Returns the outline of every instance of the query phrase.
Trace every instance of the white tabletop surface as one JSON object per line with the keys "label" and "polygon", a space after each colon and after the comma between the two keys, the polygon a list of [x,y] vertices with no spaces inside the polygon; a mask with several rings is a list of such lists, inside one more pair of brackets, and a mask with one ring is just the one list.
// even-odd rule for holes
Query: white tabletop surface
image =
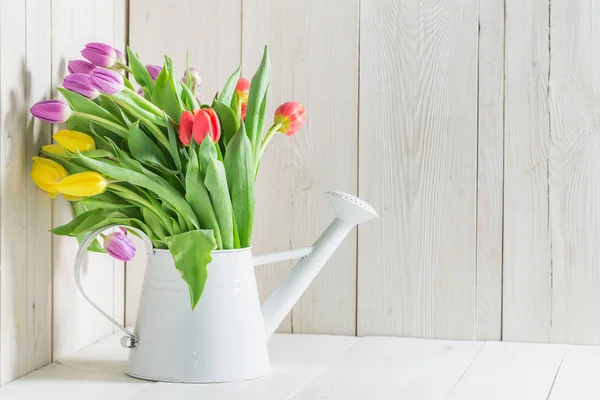
{"label": "white tabletop surface", "polygon": [[600,347],[496,342],[467,342],[398,338],[365,338],[313,335],[276,335],[270,340],[269,349],[273,367],[272,373],[264,378],[242,382],[210,385],[157,383],[134,379],[125,375],[127,350],[118,345],[122,334],[118,333],[64,359],[43,368],[0,388],[0,400],[57,399],[91,400],[96,399],[144,399],[217,399],[272,400],[361,399],[486,400],[571,400],[600,399]]}

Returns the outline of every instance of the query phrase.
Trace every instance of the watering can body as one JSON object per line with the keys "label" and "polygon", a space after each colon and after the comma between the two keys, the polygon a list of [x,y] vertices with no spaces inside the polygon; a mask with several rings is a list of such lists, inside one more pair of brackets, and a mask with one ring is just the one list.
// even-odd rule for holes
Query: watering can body
{"label": "watering can body", "polygon": [[[147,249],[148,261],[135,328],[133,333],[102,310],[86,295],[81,282],[81,266],[89,245],[106,227],[93,232],[81,244],[75,260],[75,280],[83,296],[101,313],[126,334],[121,343],[130,350],[127,374],[134,377],[156,381],[198,383],[237,381],[261,377],[270,371],[267,341],[349,232],[355,225],[377,217],[375,210],[359,198],[340,192],[328,192],[336,216],[312,247],[253,257],[250,248],[230,250],[216,250],[211,253],[212,261],[207,265],[208,275],[202,295],[196,307],[192,311],[188,289],[175,266],[171,254],[166,250],[153,250],[151,242],[143,232],[133,228],[144,239]],[[301,259],[292,269],[261,307],[256,282],[254,266],[297,258]]]}

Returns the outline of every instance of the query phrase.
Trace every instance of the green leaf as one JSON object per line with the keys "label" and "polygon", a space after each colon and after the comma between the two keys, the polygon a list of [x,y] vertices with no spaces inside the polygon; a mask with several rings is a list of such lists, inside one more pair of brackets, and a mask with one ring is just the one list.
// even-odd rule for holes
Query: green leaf
{"label": "green leaf", "polygon": [[149,123],[161,126],[166,126],[162,117],[163,111],[155,105],[150,102],[133,91],[124,88],[120,93],[113,95],[101,95],[109,98],[137,119],[142,119]]}
{"label": "green leaf", "polygon": [[102,95],[98,97],[98,99],[102,107],[108,111],[119,120],[120,123],[128,128],[132,124],[131,120],[127,117],[123,111],[123,109],[118,106],[115,102],[106,96]]}
{"label": "green leaf", "polygon": [[200,105],[196,97],[191,90],[187,85],[182,85],[182,90],[181,94],[182,100],[187,110],[190,111],[196,110],[200,108]]}
{"label": "green leaf", "polygon": [[175,266],[188,286],[192,310],[195,308],[203,292],[208,274],[207,269],[207,265],[212,261],[211,252],[216,246],[213,232],[209,230],[196,230],[183,233],[165,238],[165,241],[174,260]]}
{"label": "green leaf", "polygon": [[222,248],[222,241],[218,223],[210,198],[208,191],[204,184],[200,174],[197,157],[192,147],[190,148],[191,156],[186,173],[186,192],[185,197],[196,214],[202,228],[207,229],[213,229],[214,235],[218,248]]}
{"label": "green leaf", "polygon": [[257,143],[261,134],[258,130],[261,117],[261,106],[268,88],[270,80],[270,70],[271,66],[267,48],[265,45],[262,61],[251,81],[250,89],[247,108],[246,121],[245,123],[248,137],[250,141],[254,154],[259,151],[260,143]]}
{"label": "green leaf", "polygon": [[175,77],[171,59],[165,56],[165,65],[157,78],[152,96],[152,102],[157,106],[162,109],[174,120],[179,123],[180,118],[183,111],[183,107],[178,88],[179,85]]}
{"label": "green leaf", "polygon": [[227,105],[231,104],[232,98],[234,94],[237,83],[241,76],[241,67],[238,68],[227,80],[225,85],[218,98],[219,101],[224,104]]}
{"label": "green leaf", "polygon": [[178,171],[182,171],[182,164],[179,152],[178,145],[178,138],[173,127],[166,114],[163,111],[163,118],[166,124],[168,133],[169,146],[169,150],[172,158],[175,164],[175,166]]}
{"label": "green leaf", "polygon": [[268,95],[268,89],[271,85],[269,84],[262,100],[261,105],[259,111],[259,118],[257,127],[256,138],[256,147],[254,150],[254,156],[257,157],[260,152],[260,148],[262,144],[264,133],[264,123],[265,119],[266,107]]}
{"label": "green leaf", "polygon": [[142,208],[141,210],[144,221],[155,234],[159,239],[163,239],[169,235],[166,228],[162,223],[159,218],[148,209]]}
{"label": "green leaf", "polygon": [[139,85],[146,88],[151,95],[154,88],[154,83],[150,74],[147,70],[145,66],[140,59],[138,54],[133,52],[128,46],[127,50],[130,67],[132,71],[133,76]]}
{"label": "green leaf", "polygon": [[223,140],[226,145],[236,132],[239,128],[239,121],[234,111],[228,106],[216,99],[213,102],[212,107],[215,111],[219,119]]}
{"label": "green leaf", "polygon": [[[106,253],[106,252],[97,239],[95,239],[88,248],[88,252]],[[78,202],[76,203],[72,203],[75,216],[78,216],[86,211],[86,207]],[[86,234],[81,235],[77,236],[77,241],[79,245],[86,239]]]}
{"label": "green leaf", "polygon": [[219,226],[222,242],[222,249],[234,249],[233,221],[233,213],[231,201],[227,184],[226,172],[223,163],[211,157],[208,163],[204,183],[210,195],[211,201]]}
{"label": "green leaf", "polygon": [[254,174],[252,152],[252,148],[249,140],[244,130],[244,123],[228,144],[224,162],[229,190],[231,196],[233,209],[241,247],[249,247],[251,243],[255,201]]}
{"label": "green leaf", "polygon": [[84,212],[78,215],[72,220],[65,224],[51,230],[55,235],[74,236],[109,225],[113,223],[126,223],[128,219],[120,212],[103,209],[92,209]]}
{"label": "green leaf", "polygon": [[168,202],[176,208],[178,212],[196,228],[200,228],[198,221],[191,207],[182,195],[161,177],[148,171],[142,167],[142,173],[137,172],[110,164],[105,161],[91,159],[81,154],[78,156],[87,166],[107,176],[117,180],[128,182],[134,185],[142,187],[155,193],[162,199]]}
{"label": "green leaf", "polygon": [[120,121],[108,111],[91,100],[77,93],[68,90],[63,88],[58,88],[58,90],[65,98],[73,110],[78,112],[92,115],[98,117],[120,124]]}
{"label": "green leaf", "polygon": [[203,178],[205,176],[209,160],[212,158],[217,158],[217,149],[214,143],[210,137],[207,134],[199,147],[198,154],[198,158],[200,169],[200,173]]}
{"label": "green leaf", "polygon": [[168,161],[157,144],[149,137],[146,134],[139,126],[139,121],[130,126],[129,133],[129,138],[128,140],[129,146],[132,156],[140,162],[147,165],[165,167],[168,165]]}

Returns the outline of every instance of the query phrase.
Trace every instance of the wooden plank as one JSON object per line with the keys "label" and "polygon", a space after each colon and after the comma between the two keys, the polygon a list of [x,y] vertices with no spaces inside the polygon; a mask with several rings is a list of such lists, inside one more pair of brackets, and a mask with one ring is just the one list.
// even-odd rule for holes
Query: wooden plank
{"label": "wooden plank", "polygon": [[[100,339],[113,332],[112,324],[106,320],[89,305],[77,290],[73,277],[73,263],[77,245],[74,239],[54,236],[54,282],[53,355],[55,359],[72,353]],[[54,86],[59,86],[66,71],[66,62],[71,59],[81,58],[80,51],[88,41],[103,41],[112,44],[114,36],[113,16],[114,10],[113,3],[99,0],[83,2],[74,2],[66,0],[54,0],[52,4],[52,61]],[[84,273],[83,284],[90,297],[102,308],[112,314],[114,309],[114,295],[115,277],[113,259],[106,255],[94,254],[90,253]],[[54,215],[53,222],[55,226],[65,223],[72,218],[70,207],[63,199],[58,199],[54,204]]]}
{"label": "wooden plank", "polygon": [[600,215],[599,211],[600,193],[598,186],[600,179],[600,85],[600,72],[597,67],[600,61],[599,42],[600,4],[592,0],[587,0],[569,4],[552,1],[550,85],[550,133],[551,141],[549,174],[550,182],[549,198],[552,239],[552,312],[551,341],[564,343],[600,344],[600,295],[600,272],[598,268],[600,261]]}
{"label": "wooden plank", "polygon": [[524,2],[517,0],[506,0],[506,61],[505,101],[504,228],[503,340],[548,342],[550,338],[551,310],[551,258],[548,210],[548,176],[549,118],[547,102],[549,62],[548,37],[549,31],[548,0]]}
{"label": "wooden plank", "polygon": [[[176,69],[182,76],[185,69],[186,51],[189,51],[189,63],[200,70],[203,78],[201,89],[201,97],[205,103],[211,100],[216,92],[220,90],[228,77],[240,65],[241,40],[240,36],[241,0],[213,0],[201,2],[190,0],[185,0],[169,3],[159,0],[129,0],[130,5],[129,18],[129,43],[133,50],[139,53],[145,64],[163,64],[165,54],[172,58]],[[146,262],[144,254],[138,253],[137,257],[127,264],[126,277],[126,324],[135,323]],[[143,248],[142,241],[135,242],[139,249]]]}
{"label": "wooden plank", "polygon": [[130,399],[135,400],[155,400],[169,398],[176,398],[180,400],[204,398],[228,399],[263,400],[282,400],[294,398],[296,393],[310,382],[337,358],[347,351],[358,339],[353,337],[300,335],[276,335],[269,341],[269,349],[272,365],[272,371],[268,376],[253,380],[223,384],[183,385],[175,385],[167,383],[158,383],[140,392]]}
{"label": "wooden plank", "polygon": [[[357,193],[357,150],[358,64],[358,1],[336,0],[297,2],[283,2],[275,0],[244,0],[243,5],[243,53],[244,75],[250,77],[259,63],[263,46],[268,45],[273,67],[267,116],[280,104],[292,100],[301,102],[307,110],[307,123],[292,139],[281,135],[275,137],[262,162],[257,187],[257,204],[254,242],[256,254],[310,246],[332,220],[332,214],[323,193],[329,189]],[[355,334],[356,262],[356,235],[353,230],[342,244],[292,312],[292,330],[296,333],[308,333]],[[259,267],[259,283],[263,300],[287,270],[290,263]],[[287,331],[287,321],[282,328]]]}
{"label": "wooden plank", "polygon": [[28,161],[26,127],[29,119],[27,99],[26,6],[25,2],[0,2],[0,112],[0,194],[0,214],[2,218],[2,228],[0,236],[0,265],[2,266],[0,284],[0,359],[0,384],[4,384],[27,372],[28,355],[26,349],[29,342],[28,332],[27,257],[27,190],[26,185]]}
{"label": "wooden plank", "polygon": [[444,400],[483,345],[483,342],[463,342],[435,341],[418,339],[378,338],[363,338],[300,391],[293,396],[293,400],[326,399],[396,399],[400,397],[414,400]]}
{"label": "wooden plank", "polygon": [[[27,356],[27,372],[51,363],[52,345],[52,240],[50,230],[52,226],[52,200],[26,176],[27,206],[27,329],[27,343],[25,347]],[[50,98],[51,92],[51,4],[50,0],[26,0],[26,17],[27,39],[26,43],[27,61],[27,69],[26,102],[28,107],[36,102]],[[28,115],[26,134],[27,141],[26,164],[30,167],[32,157],[38,155],[40,147],[51,142],[51,126]]]}
{"label": "wooden plank", "polygon": [[477,257],[475,338],[480,339],[501,339],[502,285],[502,239],[503,185],[503,153],[504,45],[504,19],[497,16],[504,14],[504,2],[495,0],[481,0],[479,4],[478,91],[478,157],[477,180]]}
{"label": "wooden plank", "polygon": [[477,105],[477,0],[424,2],[420,0],[402,1],[361,2],[360,57],[359,194],[379,211],[380,219],[359,227],[358,252],[358,335],[394,335],[445,338],[473,338],[475,334],[476,263]]}
{"label": "wooden plank", "polygon": [[470,366],[447,398],[449,400],[477,400],[481,399],[492,400],[547,400],[553,383],[566,350],[566,346],[558,345],[488,342]]}
{"label": "wooden plank", "polygon": [[547,400],[569,400],[573,399],[582,400],[594,400],[600,398],[600,380],[598,380],[597,373],[600,367],[600,348],[585,346],[569,346],[555,381],[551,393]]}

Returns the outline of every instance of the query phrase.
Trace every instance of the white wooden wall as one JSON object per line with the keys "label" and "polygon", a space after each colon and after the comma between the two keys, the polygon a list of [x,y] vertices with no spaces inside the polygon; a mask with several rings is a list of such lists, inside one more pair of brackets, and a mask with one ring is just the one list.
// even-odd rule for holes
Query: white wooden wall
{"label": "white wooden wall", "polygon": [[[114,330],[79,297],[71,274],[75,242],[50,236],[46,230],[69,218],[67,204],[52,203],[28,181],[29,159],[50,139],[51,127],[32,120],[26,112],[31,104],[50,95],[50,88],[60,83],[67,63],[88,40],[106,41],[122,49],[127,41],[147,63],[161,64],[164,52],[173,56],[177,69],[183,73],[186,49],[190,52],[190,64],[203,71],[203,98],[210,99],[240,62],[250,78],[267,43],[274,65],[268,111],[291,98],[305,104],[308,114],[307,124],[294,138],[276,137],[266,156],[259,176],[254,250],[257,254],[310,245],[333,216],[322,193],[329,188],[358,194],[378,209],[381,218],[352,232],[279,330],[297,332],[600,344],[600,5],[594,0],[528,0],[179,0],[171,3],[159,0],[0,0],[0,260],[0,384],[84,346]],[[140,257],[125,267],[103,256],[90,256],[85,285],[100,305],[128,324],[134,324],[145,263]],[[261,297],[265,298],[293,263],[257,267]]]}

